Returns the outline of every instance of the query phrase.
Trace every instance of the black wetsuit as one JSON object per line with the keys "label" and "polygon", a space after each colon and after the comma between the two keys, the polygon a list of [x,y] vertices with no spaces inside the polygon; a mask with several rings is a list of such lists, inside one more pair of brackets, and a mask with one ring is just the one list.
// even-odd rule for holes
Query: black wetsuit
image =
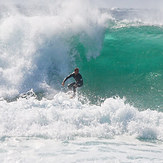
{"label": "black wetsuit", "polygon": [[76,91],[76,87],[81,87],[83,84],[83,80],[81,75],[79,72],[76,76],[75,74],[74,71],[73,73],[67,76],[64,80],[64,82],[68,79],[72,77],[74,78],[76,82],[74,82],[68,85],[68,88],[71,89],[73,88],[74,94]]}

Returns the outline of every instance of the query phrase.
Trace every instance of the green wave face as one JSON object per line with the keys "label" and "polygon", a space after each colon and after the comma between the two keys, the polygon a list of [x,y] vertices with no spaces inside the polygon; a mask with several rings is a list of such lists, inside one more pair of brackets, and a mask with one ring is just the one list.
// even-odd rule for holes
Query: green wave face
{"label": "green wave face", "polygon": [[162,98],[163,100],[163,28],[156,26],[129,26],[131,27],[111,28],[106,29],[102,46],[99,57],[89,59],[85,58],[89,48],[89,45],[84,45],[79,41],[78,36],[74,36],[73,48],[77,51],[79,55],[76,55],[76,63],[81,69],[81,71],[84,77],[84,85],[83,91],[93,100],[91,101],[96,101],[99,96],[103,98],[117,95],[121,97],[125,97],[127,100],[129,102],[140,108],[146,108],[157,109],[161,110],[163,107]]}

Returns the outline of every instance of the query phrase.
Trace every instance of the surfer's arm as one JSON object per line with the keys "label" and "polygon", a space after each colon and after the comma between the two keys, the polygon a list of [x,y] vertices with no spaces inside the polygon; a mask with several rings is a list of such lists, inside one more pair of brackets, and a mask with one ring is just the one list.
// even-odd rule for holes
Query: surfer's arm
{"label": "surfer's arm", "polygon": [[64,86],[65,81],[73,76],[73,74],[68,75],[63,81],[62,84]]}

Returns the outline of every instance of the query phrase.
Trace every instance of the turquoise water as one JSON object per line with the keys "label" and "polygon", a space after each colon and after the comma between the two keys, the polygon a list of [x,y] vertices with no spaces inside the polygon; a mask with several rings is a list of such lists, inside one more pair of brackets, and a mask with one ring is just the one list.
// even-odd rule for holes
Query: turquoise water
{"label": "turquoise water", "polygon": [[160,111],[163,106],[162,100],[163,96],[163,75],[163,48],[162,44],[163,40],[163,28],[158,26],[151,26],[137,25],[133,26],[127,25],[124,27],[116,27],[116,23],[115,25],[106,29],[103,40],[102,47],[100,51],[100,55],[98,57],[87,60],[86,58],[87,48],[89,49],[88,45],[84,46],[75,38],[75,43],[74,47],[79,53],[80,57],[76,58],[77,66],[78,64],[80,68],[85,80],[85,86],[84,91],[93,96],[99,96],[103,98],[114,96],[126,97],[129,102],[140,108],[144,108],[159,109]]}
{"label": "turquoise water", "polygon": [[[161,11],[149,9],[128,9],[112,8],[108,6],[106,9],[99,7],[99,2],[96,2],[92,5],[91,1],[82,1],[66,0],[54,2],[50,1],[35,3],[31,0],[25,3],[16,0],[11,3],[0,3],[0,79],[0,162],[8,163],[49,162],[100,162],[163,162],[163,147],[162,143],[163,139],[163,105],[162,101],[163,95],[163,25],[161,17]],[[66,75],[73,71],[75,66],[79,67],[84,80],[84,86],[78,89],[76,97],[71,99],[66,87],[73,79],[67,80],[64,88],[61,84]]]}

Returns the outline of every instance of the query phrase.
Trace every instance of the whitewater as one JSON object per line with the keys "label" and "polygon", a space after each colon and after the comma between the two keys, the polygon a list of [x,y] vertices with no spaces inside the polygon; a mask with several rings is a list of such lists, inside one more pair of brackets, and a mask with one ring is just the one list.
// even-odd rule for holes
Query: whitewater
{"label": "whitewater", "polygon": [[[163,162],[163,45],[163,21],[161,5],[161,0],[156,3],[136,0],[133,4],[127,0],[124,5],[118,1],[79,1],[72,0],[54,1],[34,1],[22,2],[18,0],[8,1],[0,3],[0,125],[0,162],[9,163],[21,163],[36,162],[40,163],[69,162],[73,163],[80,162],[152,162],[160,163]],[[75,67],[79,67],[81,73],[84,81],[84,86],[77,90],[77,96],[71,100],[66,87],[72,80],[66,81],[66,86],[61,86],[62,81],[67,75],[73,71]]]}

